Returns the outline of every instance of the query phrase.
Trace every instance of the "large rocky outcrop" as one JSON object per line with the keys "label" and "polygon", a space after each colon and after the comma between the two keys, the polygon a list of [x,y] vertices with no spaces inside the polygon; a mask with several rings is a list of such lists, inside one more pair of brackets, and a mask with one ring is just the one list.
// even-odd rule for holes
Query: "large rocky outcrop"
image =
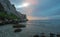
{"label": "large rocky outcrop", "polygon": [[7,14],[13,13],[14,14],[18,17],[22,18],[20,19],[22,20],[26,19],[26,15],[24,14],[19,13],[21,12],[16,11],[16,9],[14,5],[9,2],[11,1],[7,0],[0,0],[0,11],[4,11],[8,13]]}
{"label": "large rocky outcrop", "polygon": [[16,8],[15,9],[14,5],[11,4],[9,0],[0,0],[0,4],[2,5],[4,9],[8,14],[12,13],[16,15],[17,15]]}

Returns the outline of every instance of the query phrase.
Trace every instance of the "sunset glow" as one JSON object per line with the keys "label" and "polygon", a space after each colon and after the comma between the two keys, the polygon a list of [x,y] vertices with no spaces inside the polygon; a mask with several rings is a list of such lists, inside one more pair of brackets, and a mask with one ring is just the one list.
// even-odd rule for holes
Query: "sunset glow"
{"label": "sunset glow", "polygon": [[28,16],[27,19],[32,20],[34,18],[32,16]]}
{"label": "sunset glow", "polygon": [[25,2],[27,3],[23,3],[23,4],[18,6],[17,8],[20,8],[27,7],[31,4],[29,3]]}
{"label": "sunset glow", "polygon": [[30,5],[29,3],[23,3],[22,7],[23,6],[26,7]]}
{"label": "sunset glow", "polygon": [[28,19],[31,19],[31,21],[34,17],[31,16],[33,12],[34,8],[34,6],[38,4],[38,1],[36,0],[24,0],[21,5],[20,3],[17,7],[16,5],[17,9],[19,8],[22,9],[23,13],[27,15],[28,15]]}
{"label": "sunset glow", "polygon": [[28,16],[27,18],[30,20],[48,20],[50,18],[46,17],[40,17]]}

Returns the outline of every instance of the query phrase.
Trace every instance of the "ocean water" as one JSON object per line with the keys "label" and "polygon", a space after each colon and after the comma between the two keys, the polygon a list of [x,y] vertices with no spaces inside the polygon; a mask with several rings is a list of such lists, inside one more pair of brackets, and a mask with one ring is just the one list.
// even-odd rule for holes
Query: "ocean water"
{"label": "ocean water", "polygon": [[15,33],[14,30],[18,28],[13,28],[13,24],[6,25],[2,26],[0,26],[0,37],[32,37],[36,34],[40,35],[41,33],[45,33],[47,37],[48,35],[49,37],[49,34],[50,32],[55,34],[60,33],[60,20],[32,20],[27,22],[21,23],[19,23],[27,26],[24,28],[19,28],[23,30],[20,32]]}

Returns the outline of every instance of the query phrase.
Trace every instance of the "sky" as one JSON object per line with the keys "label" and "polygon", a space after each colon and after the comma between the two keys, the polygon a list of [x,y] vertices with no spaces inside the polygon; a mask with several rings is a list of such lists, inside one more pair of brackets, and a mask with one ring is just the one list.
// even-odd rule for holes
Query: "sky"
{"label": "sky", "polygon": [[[16,8],[16,10],[24,14],[26,14],[28,19],[33,20],[41,20],[54,19],[60,19],[60,0],[10,0],[12,4],[14,4]],[[19,6],[23,6],[21,5],[25,3],[28,3],[30,5],[25,7],[21,7]]]}

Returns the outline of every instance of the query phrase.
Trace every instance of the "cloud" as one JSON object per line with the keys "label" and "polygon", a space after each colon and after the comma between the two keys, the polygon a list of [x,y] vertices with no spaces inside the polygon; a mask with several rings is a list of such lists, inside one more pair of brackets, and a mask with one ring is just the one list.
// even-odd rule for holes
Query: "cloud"
{"label": "cloud", "polygon": [[49,19],[53,18],[54,18],[54,19],[58,17],[59,19],[60,15],[60,0],[11,0],[12,3],[15,4],[16,7],[20,5],[25,2],[27,2],[31,3],[31,6],[30,6],[26,8],[18,8],[17,10],[21,12],[22,13],[27,14],[27,16],[33,19],[35,18],[36,19],[42,19],[40,20],[44,19],[48,19],[51,18]]}
{"label": "cloud", "polygon": [[[44,1],[42,0],[43,2],[37,6],[37,7],[34,11],[33,16],[49,16],[60,15],[59,13],[60,11],[60,1],[59,3],[60,0],[46,0]],[[46,2],[45,3],[45,1],[46,1]]]}
{"label": "cloud", "polygon": [[25,2],[28,2],[34,5],[36,5],[38,3],[37,0],[25,0]]}

